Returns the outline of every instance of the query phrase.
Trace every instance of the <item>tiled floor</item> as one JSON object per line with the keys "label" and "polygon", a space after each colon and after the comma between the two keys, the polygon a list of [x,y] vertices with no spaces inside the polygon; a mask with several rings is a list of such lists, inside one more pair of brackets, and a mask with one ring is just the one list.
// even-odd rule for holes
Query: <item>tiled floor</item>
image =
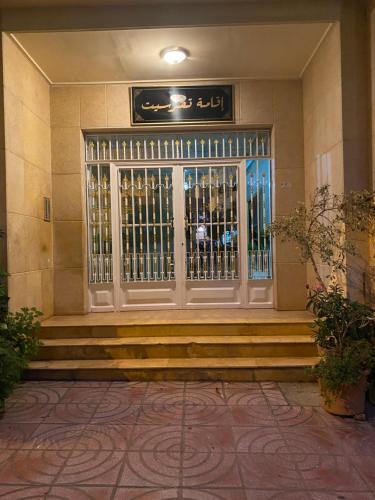
{"label": "tiled floor", "polygon": [[320,410],[316,387],[312,384],[240,383],[157,383],[29,382],[20,386],[7,402],[5,414],[0,421],[0,499],[88,499],[165,500],[178,499],[201,500],[292,500],[375,499],[375,422],[360,422],[332,417]]}

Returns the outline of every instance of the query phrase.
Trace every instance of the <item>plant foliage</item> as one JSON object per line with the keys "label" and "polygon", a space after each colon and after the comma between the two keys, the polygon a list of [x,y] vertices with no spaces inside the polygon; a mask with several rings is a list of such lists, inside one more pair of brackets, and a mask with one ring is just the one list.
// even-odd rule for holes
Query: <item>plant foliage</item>
{"label": "plant foliage", "polygon": [[320,286],[325,287],[324,279],[328,276],[321,276],[318,265],[319,261],[329,267],[330,273],[334,274],[338,271],[346,272],[346,255],[357,255],[357,248],[346,236],[350,231],[359,232],[373,233],[375,229],[375,210],[374,193],[364,190],[339,195],[331,192],[328,184],[316,189],[309,205],[300,204],[292,215],[279,218],[270,225],[269,230],[273,236],[280,236],[282,241],[291,241],[296,243],[299,249],[302,262],[310,262]]}
{"label": "plant foliage", "polygon": [[8,313],[0,325],[0,406],[10,394],[15,384],[20,380],[23,370],[27,365],[31,358],[36,355],[40,344],[37,334],[40,327],[39,317],[43,314],[35,308],[23,308],[15,313]]}

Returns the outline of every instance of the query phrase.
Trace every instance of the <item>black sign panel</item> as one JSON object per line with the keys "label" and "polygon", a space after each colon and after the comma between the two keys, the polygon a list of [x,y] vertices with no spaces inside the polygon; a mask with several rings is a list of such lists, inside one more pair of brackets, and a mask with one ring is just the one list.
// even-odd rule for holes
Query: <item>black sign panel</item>
{"label": "black sign panel", "polygon": [[234,122],[233,105],[233,89],[231,85],[224,85],[224,86],[152,87],[131,87],[132,116],[132,122],[135,125],[146,124],[161,124],[195,122]]}

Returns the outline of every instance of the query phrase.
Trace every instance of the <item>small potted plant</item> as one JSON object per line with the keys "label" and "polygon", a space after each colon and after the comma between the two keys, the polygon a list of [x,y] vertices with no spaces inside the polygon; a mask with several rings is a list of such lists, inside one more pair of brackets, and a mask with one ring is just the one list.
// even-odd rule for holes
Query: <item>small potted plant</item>
{"label": "small potted plant", "polygon": [[[313,288],[308,287],[307,308],[313,312],[316,318],[313,324],[314,336],[321,358],[313,373],[319,380],[324,408],[334,414],[356,416],[364,414],[367,379],[371,370],[375,365],[375,349],[374,332],[375,318],[374,311],[371,307],[347,297],[343,286],[338,285],[339,281],[345,282],[348,269],[347,262],[347,255],[357,256],[358,252],[356,245],[346,237],[349,232],[373,234],[375,226],[375,212],[374,193],[363,191],[340,195],[332,193],[328,184],[316,190],[308,206],[301,204],[292,215],[281,217],[271,224],[270,233],[274,236],[279,236],[281,240],[294,242],[299,249],[302,262],[310,264],[318,284]],[[322,269],[329,270],[323,275]]]}
{"label": "small potted plant", "polygon": [[344,416],[355,416],[362,419],[365,406],[365,394],[367,387],[367,378],[371,370],[375,365],[375,320],[374,311],[369,307],[356,301],[351,301],[344,295],[342,287],[336,284],[326,289],[320,286],[310,290],[307,306],[315,314],[316,318],[313,324],[315,342],[321,355],[319,363],[312,370],[313,374],[317,376],[320,386],[324,408],[331,413]]}

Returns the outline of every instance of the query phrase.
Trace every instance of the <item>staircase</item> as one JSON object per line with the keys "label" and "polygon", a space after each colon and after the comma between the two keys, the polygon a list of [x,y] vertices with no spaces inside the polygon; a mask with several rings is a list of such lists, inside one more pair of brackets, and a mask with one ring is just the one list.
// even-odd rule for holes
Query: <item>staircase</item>
{"label": "staircase", "polygon": [[[36,360],[31,363],[26,373],[27,379],[104,380],[220,380],[249,381],[258,380],[303,381],[309,378],[306,368],[314,365],[318,360],[309,325],[311,319],[303,317],[286,321],[281,313],[281,320],[267,321],[251,316],[245,317],[237,312],[218,311],[217,317],[203,318],[199,311],[190,314],[189,319],[166,319],[160,310],[155,319],[142,321],[142,313],[137,313],[129,323],[127,313],[117,314],[111,323],[111,314],[104,315],[105,321],[95,322],[92,314],[89,322],[83,317],[75,319],[54,318],[44,323],[41,333],[43,345]],[[225,323],[221,318],[225,313]]]}

